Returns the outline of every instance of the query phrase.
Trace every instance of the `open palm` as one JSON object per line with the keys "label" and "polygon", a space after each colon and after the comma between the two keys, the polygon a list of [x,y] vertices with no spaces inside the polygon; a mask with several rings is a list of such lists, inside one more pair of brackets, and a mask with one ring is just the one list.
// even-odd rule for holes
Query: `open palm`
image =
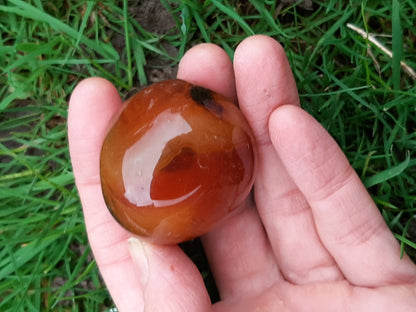
{"label": "open palm", "polygon": [[115,88],[108,81],[98,78],[87,79],[76,88],[70,101],[68,130],[71,156],[77,185],[84,210],[89,239],[98,265],[119,311],[334,311],[416,311],[416,267],[406,256],[401,260],[399,246],[384,222],[374,203],[338,146],[325,130],[309,115],[300,108],[295,82],[283,50],[277,42],[267,36],[253,36],[243,41],[236,50],[233,65],[224,50],[212,44],[203,44],[190,49],[180,62],[178,78],[212,89],[236,101],[252,127],[258,149],[258,169],[253,198],[248,198],[243,209],[201,238],[220,293],[221,301],[212,305],[199,272],[178,246],[157,246],[135,239],[115,222],[106,208],[102,197],[99,175],[99,152],[110,120],[120,108],[121,100]]}

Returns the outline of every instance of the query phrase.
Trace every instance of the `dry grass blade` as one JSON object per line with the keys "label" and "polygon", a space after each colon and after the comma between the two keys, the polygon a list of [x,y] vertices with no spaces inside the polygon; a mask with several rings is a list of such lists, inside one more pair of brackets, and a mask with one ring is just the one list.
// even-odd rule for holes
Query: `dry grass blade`
{"label": "dry grass blade", "polygon": [[[377,40],[375,36],[366,32],[365,30],[358,27],[353,24],[349,23],[347,23],[347,27],[348,27],[356,32],[364,38],[373,44],[377,47],[384,53],[391,58],[393,58],[393,52],[386,47],[379,41]],[[400,62],[402,68],[412,79],[416,80],[416,71],[406,63],[403,61]]]}

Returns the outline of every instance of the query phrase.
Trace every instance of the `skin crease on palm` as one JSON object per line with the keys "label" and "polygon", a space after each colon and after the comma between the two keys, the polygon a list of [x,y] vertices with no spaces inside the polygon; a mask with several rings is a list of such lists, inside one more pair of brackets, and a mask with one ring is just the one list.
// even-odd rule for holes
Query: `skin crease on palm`
{"label": "skin crease on palm", "polygon": [[117,307],[121,312],[138,311],[285,311],[416,311],[416,267],[406,255],[401,260],[399,245],[389,230],[377,208],[335,141],[329,135],[313,118],[300,108],[296,85],[283,49],[278,43],[269,37],[259,35],[247,38],[237,47],[233,65],[223,49],[211,44],[201,44],[188,51],[180,62],[178,78],[209,88],[238,102],[254,133],[258,150],[259,161],[253,195],[244,203],[245,207],[201,238],[220,293],[221,301],[212,306],[199,271],[178,246],[157,246],[135,239],[113,219],[105,206],[100,188],[99,163],[100,148],[111,121],[122,104],[115,87],[102,78],[90,78],[80,83],[73,92],[70,102],[68,126],[70,151],[76,181],[83,207],[89,239],[97,263]]}

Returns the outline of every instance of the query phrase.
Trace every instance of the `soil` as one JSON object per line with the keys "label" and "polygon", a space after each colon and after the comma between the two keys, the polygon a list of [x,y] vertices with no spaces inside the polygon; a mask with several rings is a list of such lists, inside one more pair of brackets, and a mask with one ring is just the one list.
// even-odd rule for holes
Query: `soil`
{"label": "soil", "polygon": [[[154,34],[163,35],[168,33],[172,33],[172,29],[176,29],[176,24],[171,14],[159,0],[150,0],[146,1],[142,1],[136,6],[131,6],[130,12],[134,19],[147,31]],[[177,70],[177,66],[171,66],[171,62],[154,56],[149,56],[146,60],[146,65],[145,70],[149,84],[168,79],[172,79],[176,77]],[[177,48],[170,45],[167,41],[162,43],[163,47],[169,55],[175,57],[178,52]]]}
{"label": "soil", "polygon": [[[155,34],[162,35],[173,32],[171,30],[176,28],[176,24],[171,14],[159,0],[148,0],[146,1],[131,1],[133,2],[130,6],[130,13],[141,26],[147,31]],[[167,79],[172,79],[176,77],[177,70],[177,66],[171,66],[170,62],[156,57],[149,56],[146,60],[147,64],[145,69],[148,81],[149,84],[161,81]],[[300,9],[306,11],[313,11],[313,0],[304,0],[299,3],[299,0],[282,0],[278,2],[276,13],[285,7],[293,5],[297,3]],[[178,52],[177,48],[172,46],[165,42],[163,44],[166,51],[172,56],[176,56]],[[124,49],[124,38],[118,38],[118,43],[114,45],[120,49]]]}

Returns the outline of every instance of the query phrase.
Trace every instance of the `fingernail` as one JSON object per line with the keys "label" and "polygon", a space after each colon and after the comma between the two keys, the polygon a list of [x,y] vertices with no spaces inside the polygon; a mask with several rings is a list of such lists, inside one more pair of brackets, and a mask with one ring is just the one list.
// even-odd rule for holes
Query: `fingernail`
{"label": "fingernail", "polygon": [[149,265],[147,256],[144,244],[138,239],[134,237],[130,237],[128,240],[130,254],[136,266],[139,270],[141,276],[140,277],[142,284],[142,285],[146,285],[148,278],[148,273]]}

